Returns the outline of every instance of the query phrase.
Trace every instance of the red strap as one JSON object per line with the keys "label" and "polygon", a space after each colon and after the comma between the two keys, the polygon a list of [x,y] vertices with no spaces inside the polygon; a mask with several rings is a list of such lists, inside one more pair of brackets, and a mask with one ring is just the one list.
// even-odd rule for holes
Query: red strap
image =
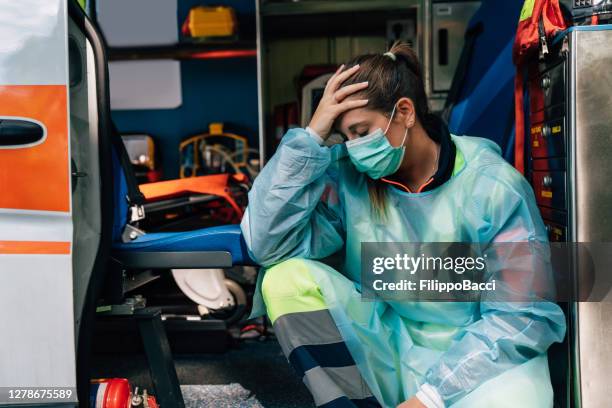
{"label": "red strap", "polygon": [[532,1],[526,0],[523,12],[531,4],[532,9],[529,16],[519,21],[513,47],[513,60],[517,68],[515,80],[515,168],[524,175],[525,169],[525,126],[524,103],[524,69],[529,60],[536,58],[540,43],[539,32],[539,24],[541,19],[547,38],[551,38],[557,32],[567,27],[562,15],[558,0],[538,0]]}
{"label": "red strap", "polygon": [[525,146],[524,142],[525,132],[525,128],[523,96],[524,90],[523,70],[518,66],[515,78],[515,90],[514,94],[515,102],[515,160],[514,166],[520,173],[524,174],[525,168]]}

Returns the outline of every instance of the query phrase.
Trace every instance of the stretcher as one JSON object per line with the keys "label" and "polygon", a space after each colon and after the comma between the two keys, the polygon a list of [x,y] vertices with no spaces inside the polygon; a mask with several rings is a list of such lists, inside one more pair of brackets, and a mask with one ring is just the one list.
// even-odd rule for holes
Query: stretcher
{"label": "stretcher", "polygon": [[[237,221],[243,216],[243,210],[231,193],[230,182],[244,183],[248,181],[244,174],[221,174],[193,177],[138,185],[121,139],[115,136],[113,145],[114,153],[112,162],[114,186],[115,223],[114,227],[111,274],[123,276],[123,270],[170,269],[179,287],[192,300],[207,309],[218,309],[235,305],[230,299],[232,295],[227,287],[222,269],[240,265],[255,265],[248,254],[239,226],[234,224],[174,232],[145,232],[137,228],[145,217],[147,205],[169,206],[186,202],[222,199]],[[123,281],[115,276],[114,280],[120,287],[111,298],[113,302],[121,302],[123,298]],[[195,274],[187,275],[180,270],[196,270]]]}

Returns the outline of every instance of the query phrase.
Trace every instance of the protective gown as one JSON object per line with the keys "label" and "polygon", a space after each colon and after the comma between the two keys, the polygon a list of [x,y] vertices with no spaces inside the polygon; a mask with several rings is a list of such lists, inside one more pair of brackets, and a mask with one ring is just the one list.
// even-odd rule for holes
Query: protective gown
{"label": "protective gown", "polygon": [[[433,386],[448,407],[533,407],[552,406],[552,393],[546,356],[547,349],[554,342],[561,342],[565,334],[565,317],[559,306],[549,301],[493,302],[411,302],[363,301],[360,295],[360,242],[465,242],[486,244],[509,241],[547,242],[546,233],[530,186],[520,174],[500,157],[498,146],[489,140],[464,136],[451,136],[457,150],[454,173],[450,180],[435,189],[420,193],[407,193],[395,188],[387,189],[388,213],[384,219],[373,217],[365,176],[355,170],[342,144],[330,148],[320,145],[305,129],[292,129],[284,137],[276,153],[258,176],[249,195],[249,204],[241,225],[248,249],[254,259],[264,266],[270,266],[291,258],[304,258],[309,265],[309,271],[319,286],[326,304],[364,379],[379,402],[386,407],[394,407],[414,395],[423,383]],[[344,251],[343,264],[338,272],[319,261],[339,251]],[[264,311],[258,288],[254,302],[254,317]]]}

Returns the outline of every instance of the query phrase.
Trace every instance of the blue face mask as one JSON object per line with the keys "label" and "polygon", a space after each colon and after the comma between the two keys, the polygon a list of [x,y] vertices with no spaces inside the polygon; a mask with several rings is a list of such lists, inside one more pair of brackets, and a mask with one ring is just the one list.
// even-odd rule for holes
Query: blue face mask
{"label": "blue face mask", "polygon": [[393,147],[389,142],[386,136],[394,115],[397,104],[393,109],[390,120],[384,133],[381,128],[363,137],[348,141],[346,143],[349,156],[358,171],[365,173],[373,179],[379,179],[395,173],[400,167],[405,151],[404,143],[407,137],[408,127],[401,143],[399,147]]}

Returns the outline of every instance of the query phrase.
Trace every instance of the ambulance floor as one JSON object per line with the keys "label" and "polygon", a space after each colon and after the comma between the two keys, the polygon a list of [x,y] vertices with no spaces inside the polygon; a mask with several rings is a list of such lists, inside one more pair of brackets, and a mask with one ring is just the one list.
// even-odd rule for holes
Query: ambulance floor
{"label": "ambulance floor", "polygon": [[[270,408],[310,408],[314,407],[311,397],[301,380],[285,359],[276,340],[272,338],[264,341],[252,340],[244,342],[222,354],[174,355],[175,365],[187,408],[239,408],[259,407]],[[139,354],[100,354],[94,356],[92,378],[113,377],[124,377],[129,379],[131,384],[153,391],[152,385],[145,357]]]}

